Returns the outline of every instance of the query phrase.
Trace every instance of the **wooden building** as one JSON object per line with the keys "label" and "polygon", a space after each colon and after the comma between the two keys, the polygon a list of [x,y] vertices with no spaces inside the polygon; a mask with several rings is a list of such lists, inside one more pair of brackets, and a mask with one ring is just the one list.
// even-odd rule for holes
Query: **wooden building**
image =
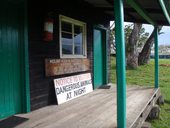
{"label": "wooden building", "polygon": [[[93,90],[109,83],[110,73],[110,52],[108,34],[109,23],[111,20],[115,20],[116,26],[117,60],[118,108],[118,127],[120,124],[124,126],[126,122],[125,115],[126,111],[125,107],[126,101],[125,60],[125,52],[123,26],[123,20],[128,21],[153,24],[157,28],[157,25],[169,25],[170,21],[169,14],[169,5],[168,0],[159,0],[155,2],[154,0],[128,0],[124,2],[121,0],[73,0],[75,1],[61,0],[35,1],[31,0],[2,0],[0,3],[0,67],[0,118],[4,118],[19,113],[29,112],[52,104],[57,104],[54,85],[54,79],[72,76],[80,74],[89,73],[91,74]],[[158,59],[156,56],[156,62],[155,87],[158,88]],[[155,31],[155,42],[157,45],[157,31]],[[155,53],[157,57],[157,48]]]}
{"label": "wooden building", "polygon": [[[56,102],[54,86],[53,79],[68,76],[90,72],[94,80],[94,88],[97,88],[98,86],[106,84],[108,80],[107,69],[109,62],[109,51],[105,49],[109,49],[108,41],[106,37],[107,35],[107,29],[109,26],[109,20],[106,20],[107,16],[103,12],[97,13],[98,11],[94,9],[86,3],[78,0],[74,2],[70,1],[64,1],[62,0],[58,1],[52,0],[41,2],[41,8],[36,8],[40,4],[33,1],[29,1],[28,6],[28,18],[29,52],[29,58],[30,80],[30,87],[31,109],[33,110]],[[50,41],[44,41],[44,23],[50,19],[48,18],[53,19],[53,39]],[[51,67],[49,63],[46,68],[47,74],[45,70],[45,59],[54,59],[60,61],[58,67],[61,71],[58,70],[53,72],[47,70],[55,70],[53,69],[47,69]],[[74,34],[80,37],[74,37],[73,44],[65,45],[67,44],[62,43],[62,39],[69,40],[73,39],[72,36]],[[97,36],[101,36],[99,40],[98,39],[94,46],[94,40],[99,37]],[[74,44],[75,48],[72,48]],[[77,47],[80,50],[76,50]],[[64,61],[64,65],[61,61]],[[86,67],[83,69],[84,65]],[[64,41],[68,43],[70,42]],[[57,73],[57,75],[54,74]]]}

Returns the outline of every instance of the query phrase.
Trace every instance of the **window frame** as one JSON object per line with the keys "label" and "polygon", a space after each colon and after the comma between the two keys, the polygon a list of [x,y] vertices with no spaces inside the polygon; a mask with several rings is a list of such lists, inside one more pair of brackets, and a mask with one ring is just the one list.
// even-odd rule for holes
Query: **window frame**
{"label": "window frame", "polygon": [[[87,37],[86,30],[87,32],[86,27],[86,23],[78,20],[73,19],[69,17],[61,15],[59,15],[59,36],[60,40],[59,38],[60,46],[60,58],[87,58]],[[63,21],[69,23],[72,25],[72,35],[73,43],[72,48],[73,52],[72,50],[73,53],[71,54],[63,54],[62,51],[62,24],[61,26],[62,22]],[[73,37],[75,33],[74,32],[74,27],[73,27],[74,25],[81,26],[83,30],[82,31],[82,37],[83,35],[82,40],[83,41],[82,44],[83,54],[79,55],[74,54],[74,49],[75,42],[74,41],[74,37]]]}

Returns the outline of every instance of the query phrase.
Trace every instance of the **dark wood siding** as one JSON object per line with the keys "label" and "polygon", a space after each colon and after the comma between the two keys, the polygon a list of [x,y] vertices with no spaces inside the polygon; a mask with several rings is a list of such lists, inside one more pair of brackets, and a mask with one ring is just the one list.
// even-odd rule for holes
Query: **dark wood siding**
{"label": "dark wood siding", "polygon": [[[97,10],[93,10],[90,6],[85,3],[82,3],[81,0],[70,1],[66,0],[55,0],[41,1],[41,3],[36,2],[32,0],[28,0],[29,32],[29,57],[30,79],[30,84],[31,106],[31,110],[34,110],[41,107],[46,106],[50,104],[57,104],[54,89],[53,79],[65,76],[74,75],[74,74],[63,75],[51,77],[46,77],[45,74],[45,58],[54,58],[59,59],[59,23],[59,14],[61,14],[87,23],[87,58],[91,60],[90,63],[90,71],[92,74],[93,59],[93,26],[94,24],[98,24],[109,25],[109,22],[104,22],[107,21],[107,20],[105,15],[101,13]],[[43,39],[43,30],[44,20],[49,12],[52,12],[52,16],[54,20],[54,40],[50,42],[44,42]]]}

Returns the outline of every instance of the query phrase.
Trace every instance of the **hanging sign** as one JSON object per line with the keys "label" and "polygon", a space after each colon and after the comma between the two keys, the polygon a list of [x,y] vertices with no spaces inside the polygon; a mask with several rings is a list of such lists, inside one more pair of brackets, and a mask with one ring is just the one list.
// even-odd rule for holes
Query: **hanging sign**
{"label": "hanging sign", "polygon": [[61,104],[68,101],[81,96],[93,91],[91,76],[91,74],[89,73],[85,73],[85,74],[70,76],[71,77],[66,77],[62,78],[54,79],[54,83],[55,87],[56,97],[59,105],[60,104]]}

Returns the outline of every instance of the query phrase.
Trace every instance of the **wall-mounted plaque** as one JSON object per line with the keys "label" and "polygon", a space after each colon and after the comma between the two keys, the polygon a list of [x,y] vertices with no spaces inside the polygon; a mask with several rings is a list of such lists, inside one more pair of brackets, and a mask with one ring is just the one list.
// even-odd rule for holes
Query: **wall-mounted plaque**
{"label": "wall-mounted plaque", "polygon": [[71,58],[73,59],[45,59],[45,68],[46,76],[51,76],[60,75],[74,73],[78,72],[89,71],[90,69],[90,64],[89,59],[84,58],[82,59],[77,59]]}

